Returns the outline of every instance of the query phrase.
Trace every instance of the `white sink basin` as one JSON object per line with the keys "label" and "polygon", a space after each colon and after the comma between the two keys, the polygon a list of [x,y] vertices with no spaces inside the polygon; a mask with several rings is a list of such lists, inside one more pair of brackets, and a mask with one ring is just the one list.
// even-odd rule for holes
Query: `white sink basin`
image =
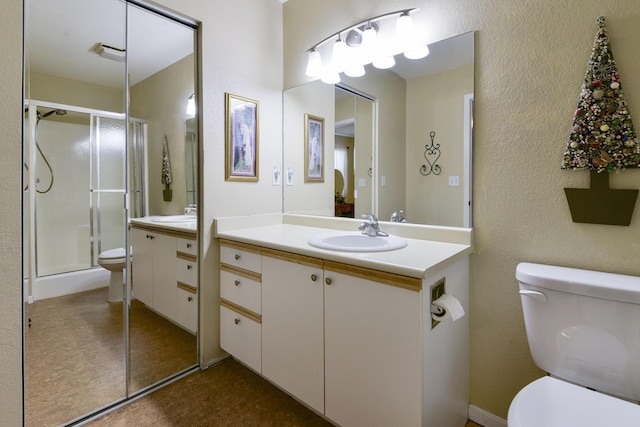
{"label": "white sink basin", "polygon": [[313,236],[307,241],[310,245],[318,248],[338,251],[355,252],[374,252],[389,251],[404,248],[407,244],[406,240],[396,236],[370,236],[362,234],[359,232],[329,232]]}
{"label": "white sink basin", "polygon": [[197,219],[197,217],[193,215],[169,215],[165,216],[155,216],[151,218],[153,222],[163,223],[184,222],[195,222]]}

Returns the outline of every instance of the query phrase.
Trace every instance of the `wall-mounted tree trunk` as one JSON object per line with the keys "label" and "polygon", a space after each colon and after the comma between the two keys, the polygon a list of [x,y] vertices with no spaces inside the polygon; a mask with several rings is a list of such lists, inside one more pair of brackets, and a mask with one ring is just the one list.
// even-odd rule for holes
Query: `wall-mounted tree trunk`
{"label": "wall-mounted tree trunk", "polygon": [[584,223],[629,226],[638,194],[638,190],[628,189],[609,189],[609,172],[599,173],[591,170],[591,184],[589,189],[565,188],[565,192],[571,213],[573,222]]}

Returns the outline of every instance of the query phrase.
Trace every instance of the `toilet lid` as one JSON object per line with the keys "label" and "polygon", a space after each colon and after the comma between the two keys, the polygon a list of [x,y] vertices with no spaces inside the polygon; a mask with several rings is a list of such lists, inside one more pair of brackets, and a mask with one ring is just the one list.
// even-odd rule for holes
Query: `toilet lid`
{"label": "toilet lid", "polygon": [[102,252],[99,254],[99,258],[104,259],[109,259],[124,258],[125,256],[125,249],[123,248],[117,248],[115,249],[107,250]]}
{"label": "toilet lid", "polygon": [[640,405],[619,399],[597,392],[551,377],[543,377],[531,383],[522,389],[512,401],[508,414],[508,427],[601,427],[605,426],[628,427],[636,427],[640,425]]}

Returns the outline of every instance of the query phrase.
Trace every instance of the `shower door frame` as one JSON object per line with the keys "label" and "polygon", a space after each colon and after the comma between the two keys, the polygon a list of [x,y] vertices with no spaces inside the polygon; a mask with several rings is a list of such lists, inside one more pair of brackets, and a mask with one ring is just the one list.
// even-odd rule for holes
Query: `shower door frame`
{"label": "shower door frame", "polygon": [[[28,137],[29,141],[28,154],[24,159],[29,171],[27,184],[29,189],[36,189],[35,165],[37,161],[36,134],[37,108],[56,109],[61,109],[76,113],[89,114],[90,160],[93,164],[94,117],[101,117],[118,120],[122,120],[125,124],[123,135],[125,142],[124,165],[126,175],[130,174],[129,163],[130,150],[139,150],[132,159],[141,159],[142,162],[146,161],[146,141],[136,141],[136,147],[129,147],[129,135],[132,131],[126,127],[136,124],[142,126],[142,136],[146,138],[146,125],[143,121],[136,119],[130,119],[128,125],[126,121],[126,114],[71,105],[30,99],[25,99],[24,105],[28,112]],[[25,300],[30,303],[34,301],[34,288],[35,282],[39,277],[37,273],[36,193],[36,191],[29,190],[28,195],[28,222],[25,228],[29,234],[28,240],[27,263],[26,276],[24,282],[25,290]],[[97,259],[95,255],[94,220],[94,209],[92,197],[93,189],[91,184],[89,188],[90,230],[90,251],[91,265],[86,270],[94,268]],[[129,205],[130,189],[128,188],[129,180],[125,178],[123,197],[123,204],[125,223],[125,249],[128,254],[127,244],[129,240],[127,226],[129,218]],[[143,199],[137,204],[142,206],[143,212],[147,210],[147,171],[145,170],[140,172],[142,177],[142,188],[134,192]],[[90,178],[93,172],[91,164],[90,169]],[[101,246],[98,240],[98,252]]]}

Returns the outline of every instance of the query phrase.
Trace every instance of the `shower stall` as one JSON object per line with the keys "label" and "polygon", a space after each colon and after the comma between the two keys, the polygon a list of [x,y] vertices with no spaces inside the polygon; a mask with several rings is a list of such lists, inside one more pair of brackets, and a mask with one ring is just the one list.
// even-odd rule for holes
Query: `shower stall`
{"label": "shower stall", "polygon": [[[97,265],[98,256],[103,251],[126,246],[127,206],[131,206],[131,216],[144,215],[145,197],[144,145],[146,129],[144,122],[130,121],[127,141],[126,119],[124,114],[32,100],[25,105],[24,181],[23,214],[24,256],[25,294],[31,300],[58,296],[105,286],[108,282],[108,272]],[[127,195],[127,166],[136,172],[129,175],[130,205]]]}

